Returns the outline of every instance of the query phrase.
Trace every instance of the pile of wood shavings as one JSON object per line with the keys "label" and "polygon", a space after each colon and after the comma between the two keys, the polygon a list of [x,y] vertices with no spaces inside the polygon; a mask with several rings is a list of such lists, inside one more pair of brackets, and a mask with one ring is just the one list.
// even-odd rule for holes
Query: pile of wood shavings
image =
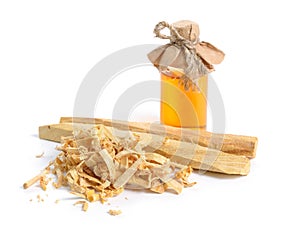
{"label": "pile of wood shavings", "polygon": [[[101,125],[88,129],[75,131],[73,136],[62,138],[62,145],[56,148],[62,152],[44,169],[42,173],[23,184],[26,189],[39,180],[42,189],[46,191],[46,186],[49,182],[47,176],[51,173],[55,175],[57,180],[52,184],[57,188],[64,186],[69,187],[72,193],[90,202],[99,201],[103,203],[109,198],[117,195],[123,192],[124,188],[145,189],[158,193],[162,193],[168,190],[172,190],[179,194],[184,187],[190,187],[196,183],[188,183],[188,178],[192,171],[192,167],[184,166],[178,172],[178,167],[167,158],[159,154],[151,152],[144,152],[139,143],[138,137],[126,130],[126,133],[119,131],[113,133],[111,128]],[[87,204],[83,203],[85,211],[87,209]]]}

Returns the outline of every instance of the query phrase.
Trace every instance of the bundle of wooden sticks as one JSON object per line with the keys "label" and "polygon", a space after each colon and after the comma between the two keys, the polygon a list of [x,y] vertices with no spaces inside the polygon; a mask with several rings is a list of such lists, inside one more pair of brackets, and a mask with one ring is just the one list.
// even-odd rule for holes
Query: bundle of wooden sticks
{"label": "bundle of wooden sticks", "polygon": [[247,175],[250,170],[250,160],[256,156],[256,151],[258,139],[252,136],[248,136],[227,134],[217,134],[201,130],[190,129],[173,127],[154,123],[136,122],[121,121],[105,119],[85,118],[62,117],[59,124],[52,124],[39,127],[39,138],[59,142],[62,136],[69,136],[73,134],[75,128],[92,126],[100,124],[119,131],[129,132],[133,133],[140,138],[140,142],[144,144],[143,149],[146,151],[152,151],[160,154],[168,158],[173,162],[183,165],[188,165],[197,170],[208,171],[228,174],[243,175]]}

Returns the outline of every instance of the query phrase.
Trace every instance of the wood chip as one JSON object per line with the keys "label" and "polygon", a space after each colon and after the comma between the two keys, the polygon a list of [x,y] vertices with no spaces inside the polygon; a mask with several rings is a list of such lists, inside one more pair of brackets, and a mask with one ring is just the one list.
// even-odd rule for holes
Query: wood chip
{"label": "wood chip", "polygon": [[50,179],[43,175],[43,176],[40,177],[40,186],[45,192],[47,190],[47,186],[50,180]]}
{"label": "wood chip", "polygon": [[36,158],[40,158],[44,156],[44,152],[42,152],[42,153],[35,156]]}
{"label": "wood chip", "polygon": [[88,205],[89,207],[88,202],[85,202],[82,207],[83,212],[84,211],[87,211],[88,209]]}
{"label": "wood chip", "polygon": [[44,200],[40,195],[39,193],[37,196],[38,203],[39,202],[44,202]]}
{"label": "wood chip", "polygon": [[89,206],[87,201],[83,200],[78,200],[80,201],[76,201],[73,205],[75,206],[79,204],[83,205],[82,206],[82,210],[84,211],[87,211],[88,210],[88,206]]}
{"label": "wood chip", "polygon": [[79,200],[74,203],[72,204],[75,206],[79,204],[83,204],[87,201],[83,200]]}
{"label": "wood chip", "polygon": [[123,212],[120,210],[114,210],[112,209],[108,211],[109,214],[113,216],[116,216],[121,214]]}
{"label": "wood chip", "polygon": [[49,173],[49,170],[46,168],[42,171],[43,172],[35,176],[23,184],[23,188],[26,189],[28,188],[40,180],[45,174]]}

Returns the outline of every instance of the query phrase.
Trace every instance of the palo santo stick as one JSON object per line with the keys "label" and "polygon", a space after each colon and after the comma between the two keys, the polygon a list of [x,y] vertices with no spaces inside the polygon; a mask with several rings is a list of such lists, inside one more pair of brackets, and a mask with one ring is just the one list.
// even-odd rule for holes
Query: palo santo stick
{"label": "palo santo stick", "polygon": [[[214,149],[203,147],[197,144],[170,139],[165,137],[149,133],[137,132],[133,133],[140,137],[139,143],[144,145],[143,146],[145,150],[150,152],[154,151],[169,158],[173,162],[184,165],[190,165],[192,168],[228,174],[246,175],[249,173],[250,165],[250,161],[247,157],[243,156],[226,153]],[[40,134],[40,138],[60,142],[58,138],[60,134],[54,134],[53,132],[60,132],[64,136],[70,136],[73,132],[73,128],[81,128],[83,127],[88,128],[94,126],[90,124],[65,123],[63,124],[58,124],[42,126],[39,127]],[[114,129],[115,134],[123,131]],[[107,126],[108,129],[112,130],[112,127]]]}
{"label": "palo santo stick", "polygon": [[123,130],[129,130],[137,132],[142,132],[155,134],[168,137],[172,139],[195,143],[205,147],[216,149],[228,153],[245,156],[249,158],[254,158],[256,155],[257,142],[258,142],[257,138],[252,136],[235,135],[229,134],[219,134],[208,132],[203,130],[199,130],[184,128],[180,128],[159,124],[139,122],[130,122],[124,121],[95,118],[61,117],[60,123],[76,123],[97,124],[101,124]]}
{"label": "palo santo stick", "polygon": [[186,165],[190,166],[194,169],[205,171],[209,171],[228,174],[245,175],[249,174],[250,168],[250,161],[248,157],[231,154],[222,152],[214,149],[208,148],[203,147],[197,144],[193,144],[186,142],[179,141],[170,139],[165,139],[161,142],[162,138],[156,138],[155,139],[156,135],[153,136],[150,143],[145,147],[145,151],[152,150],[168,158],[173,162],[178,163],[182,165]]}

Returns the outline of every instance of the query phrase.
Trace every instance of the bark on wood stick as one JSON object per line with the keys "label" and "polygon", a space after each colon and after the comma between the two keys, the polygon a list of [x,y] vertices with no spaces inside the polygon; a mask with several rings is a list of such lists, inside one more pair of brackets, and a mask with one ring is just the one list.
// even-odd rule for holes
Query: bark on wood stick
{"label": "bark on wood stick", "polygon": [[257,142],[258,142],[257,138],[252,136],[235,135],[231,134],[219,134],[208,132],[203,130],[199,130],[183,128],[179,128],[160,124],[139,122],[131,122],[97,118],[93,118],[63,117],[60,119],[60,123],[79,123],[98,124],[102,124],[106,126],[111,126],[118,129],[135,131],[136,132],[142,132],[155,134],[168,137],[172,139],[195,143],[205,147],[216,149],[228,153],[245,156],[249,158],[254,158],[256,155]]}
{"label": "bark on wood stick", "polygon": [[[250,169],[250,160],[244,156],[231,154],[209,148],[203,147],[197,144],[175,140],[162,136],[149,133],[139,132],[134,132],[134,135],[139,136],[139,143],[146,151],[158,153],[167,157],[172,161],[182,165],[190,165],[192,168],[197,169],[228,174],[247,175]],[[42,126],[39,129],[39,138],[60,142],[59,135],[66,136],[72,135],[73,127],[78,128],[84,127],[88,128],[94,126],[90,124],[64,123],[62,124],[58,124]],[[123,131],[114,128],[114,132],[118,137],[118,133]],[[112,130],[112,127],[106,126]]]}

